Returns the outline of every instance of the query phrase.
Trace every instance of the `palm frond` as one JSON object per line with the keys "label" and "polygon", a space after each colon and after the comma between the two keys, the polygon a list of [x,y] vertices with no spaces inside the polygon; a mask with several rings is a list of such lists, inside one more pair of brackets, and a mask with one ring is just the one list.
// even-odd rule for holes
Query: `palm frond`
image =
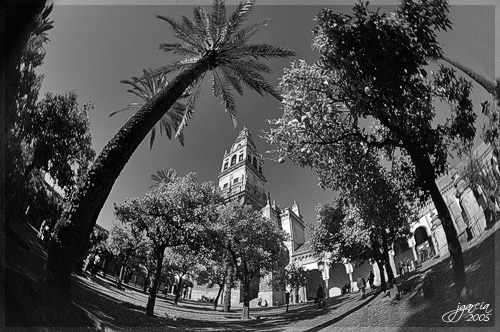
{"label": "palm frond", "polygon": [[155,174],[151,174],[151,179],[155,182],[148,188],[152,189],[157,188],[163,184],[166,184],[174,180],[178,177],[178,173],[173,169],[166,169],[164,170],[160,170]]}
{"label": "palm frond", "polygon": [[227,67],[231,68],[246,85],[251,89],[263,96],[264,92],[268,93],[277,99],[281,100],[280,94],[266,81],[262,75],[257,72],[245,67],[239,66],[235,66],[231,64],[228,64]]}
{"label": "palm frond", "polygon": [[206,74],[206,71],[198,80],[193,83],[192,87],[189,88],[190,91],[192,91],[187,102],[182,120],[177,129],[176,136],[174,137],[179,137],[182,132],[187,125],[189,120],[192,119],[193,115],[195,112],[195,108],[196,102],[200,94],[201,90],[201,86],[204,78]]}
{"label": "palm frond", "polygon": [[180,71],[188,69],[191,66],[197,62],[200,58],[200,56],[195,56],[197,57],[193,57],[177,61],[169,65],[160,67],[156,71],[159,73],[166,74],[175,71]]}
{"label": "palm frond", "polygon": [[156,17],[165,21],[170,24],[171,28],[176,32],[176,36],[185,42],[200,50],[201,51],[203,50],[203,46],[200,42],[187,27],[180,23],[175,20],[165,16],[157,15],[156,16]]}
{"label": "palm frond", "polygon": [[202,33],[203,38],[205,45],[204,44],[204,49],[212,49],[214,45],[214,37],[213,32],[211,26],[211,21],[210,16],[206,10],[202,7],[201,6],[197,8],[198,15],[199,17],[197,21],[198,21],[199,32]]}
{"label": "palm frond", "polygon": [[213,95],[220,98],[221,102],[225,104],[225,111],[229,113],[232,121],[235,128],[237,127],[237,123],[236,108],[232,94],[230,93],[230,89],[226,86],[225,82],[220,77],[217,68],[213,72],[211,86]]}
{"label": "palm frond", "polygon": [[274,58],[282,58],[295,55],[295,52],[287,48],[283,47],[266,44],[250,44],[246,45],[243,45],[236,50],[233,55],[244,56],[248,56],[252,57],[256,59],[263,58],[267,59]]}
{"label": "palm frond", "polygon": [[150,131],[150,146],[149,144],[150,150],[151,150],[153,146],[156,136],[156,126],[154,126]]}
{"label": "palm frond", "polygon": [[243,95],[243,90],[241,86],[240,81],[236,75],[229,69],[225,66],[221,66],[220,69],[222,72],[224,77],[229,84],[241,95]]}
{"label": "palm frond", "polygon": [[221,36],[224,39],[223,32],[226,22],[226,10],[225,1],[218,0],[214,0],[212,7],[213,10],[211,16],[211,23],[213,31],[213,35],[218,37],[215,41],[215,46],[217,47],[221,40]]}
{"label": "palm frond", "polygon": [[251,37],[257,32],[266,26],[271,19],[265,19],[255,23],[249,26],[243,28],[239,30],[236,34],[232,35],[227,42],[227,46],[223,49],[229,49],[227,50],[235,49],[239,46],[244,44]]}
{"label": "palm frond", "polygon": [[[250,57],[240,57],[230,61],[231,65],[236,66],[244,67],[248,69],[254,70],[258,72],[269,73],[271,72],[271,68],[265,64],[261,62],[257,61]],[[228,62],[224,62],[224,66],[226,63],[230,63]]]}
{"label": "palm frond", "polygon": [[252,10],[255,4],[255,0],[244,0],[238,5],[236,9],[230,17],[227,24],[227,35],[229,36],[239,29],[239,27],[241,24]]}
{"label": "palm frond", "polygon": [[184,56],[190,56],[197,55],[199,54],[198,50],[194,48],[190,45],[186,43],[185,44],[175,43],[163,43],[159,45],[159,49],[160,49],[166,52],[170,52]]}

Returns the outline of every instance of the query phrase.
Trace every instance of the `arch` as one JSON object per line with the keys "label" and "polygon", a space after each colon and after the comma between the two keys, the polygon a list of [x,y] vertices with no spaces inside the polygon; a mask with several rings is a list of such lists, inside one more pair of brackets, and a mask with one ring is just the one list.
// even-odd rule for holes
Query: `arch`
{"label": "arch", "polygon": [[422,262],[424,262],[431,258],[435,256],[435,250],[431,235],[426,226],[420,226],[415,229],[414,235],[415,241],[415,248],[417,252],[418,259]]}
{"label": "arch", "polygon": [[256,169],[257,167],[257,159],[254,155],[253,160],[253,165]]}
{"label": "arch", "polygon": [[236,155],[233,155],[231,159],[231,166],[233,166],[236,162]]}
{"label": "arch", "polygon": [[425,226],[420,226],[415,230],[414,234],[416,246],[418,246],[428,240],[429,236],[427,230]]}

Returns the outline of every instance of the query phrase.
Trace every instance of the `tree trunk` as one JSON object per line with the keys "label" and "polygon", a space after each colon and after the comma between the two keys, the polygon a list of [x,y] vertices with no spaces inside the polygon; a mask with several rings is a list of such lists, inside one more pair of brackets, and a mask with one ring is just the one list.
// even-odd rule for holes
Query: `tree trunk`
{"label": "tree trunk", "polygon": [[231,308],[231,290],[233,282],[233,269],[230,263],[228,263],[227,266],[226,287],[224,295],[224,300],[223,311],[225,312],[229,312]]}
{"label": "tree trunk", "polygon": [[385,291],[387,290],[387,286],[385,278],[384,267],[384,263],[381,259],[377,259],[377,265],[379,269],[380,273],[381,283],[380,288],[381,286],[381,291]]}
{"label": "tree trunk", "polygon": [[385,264],[386,269],[388,277],[389,284],[391,285],[390,287],[395,284],[395,279],[391,264],[390,263],[390,257],[387,238],[387,234],[385,230],[381,230],[382,238],[383,249],[383,253]]}
{"label": "tree trunk", "polygon": [[146,309],[146,315],[149,316],[154,316],[154,309],[157,291],[158,291],[159,281],[160,281],[163,261],[164,252],[165,248],[158,250],[157,255],[156,253],[157,259],[157,261],[155,275],[153,283],[153,285],[150,290],[147,304]]}
{"label": "tree trunk", "polygon": [[176,295],[174,300],[174,304],[177,305],[181,294],[182,294],[183,284],[183,278],[181,277],[179,277],[179,283],[177,288]]}
{"label": "tree trunk", "polygon": [[147,275],[144,282],[143,289],[144,292],[147,292],[147,288],[150,281],[151,272],[148,269],[147,274]]}
{"label": "tree trunk", "polygon": [[430,193],[431,197],[440,219],[445,233],[451,258],[452,259],[455,285],[456,296],[461,302],[466,300],[467,294],[465,268],[462,250],[457,234],[453,220],[446,203],[436,183],[435,178],[436,178],[434,168],[429,158],[423,155],[413,146],[406,144],[411,147],[406,151],[408,151],[415,166],[420,174],[426,188]]}
{"label": "tree trunk", "polygon": [[224,288],[224,284],[220,284],[219,286],[219,290],[217,295],[215,299],[214,298],[213,306],[214,312],[217,309],[218,303],[220,296],[222,293]]}
{"label": "tree trunk", "polygon": [[243,301],[242,316],[242,320],[248,320],[250,319],[249,312],[249,307],[250,287],[250,283],[251,279],[247,277],[245,281],[242,284],[244,292]]}
{"label": "tree trunk", "polygon": [[380,252],[379,244],[376,238],[376,233],[375,235],[373,229],[371,233],[370,232],[370,237],[372,246],[372,250],[374,258],[375,259],[380,272],[381,287],[381,291],[385,291],[387,288],[385,277],[384,268],[384,256]]}
{"label": "tree trunk", "polygon": [[[60,284],[47,285],[48,282],[55,280],[66,280],[62,284],[69,285],[70,277],[77,259],[83,251],[95,224],[99,214],[111,190],[115,181],[131,156],[152,128],[183,93],[202,73],[208,69],[208,60],[202,58],[200,61],[174,78],[160,93],[146,103],[119,131],[107,144],[88,172],[86,180],[74,196],[69,207],[58,222],[54,231],[54,240],[50,242],[45,270],[46,277],[41,284],[41,288],[57,288]],[[69,293],[67,297],[52,300],[56,301],[70,300],[70,288],[67,288],[53,294]],[[53,275],[60,276],[54,279]]]}
{"label": "tree trunk", "polygon": [[124,262],[122,264],[119,275],[118,280],[117,286],[119,289],[122,285],[122,284],[126,269],[126,264],[129,256],[127,255],[125,258]]}

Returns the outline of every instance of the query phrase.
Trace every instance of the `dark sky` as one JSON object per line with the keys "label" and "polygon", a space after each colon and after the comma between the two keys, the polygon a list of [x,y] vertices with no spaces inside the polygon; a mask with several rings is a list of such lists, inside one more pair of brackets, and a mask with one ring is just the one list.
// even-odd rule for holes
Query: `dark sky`
{"label": "dark sky", "polygon": [[[54,27],[49,33],[50,42],[46,46],[47,55],[40,71],[45,75],[42,92],[62,93],[72,90],[78,92],[80,105],[91,98],[97,106],[90,115],[93,143],[98,154],[132,113],[123,112],[112,117],[108,115],[132,102],[139,102],[120,81],[141,75],[143,68],[156,68],[178,59],[158,49],[159,43],[176,41],[165,22],[156,18],[157,14],[179,19],[184,15],[192,18],[192,4],[210,5],[212,1],[180,1],[149,1],[149,3],[166,3],[175,5],[118,5],[84,6],[56,5],[51,16],[55,20]],[[98,220],[99,224],[109,229],[114,221],[113,203],[121,203],[128,197],[142,197],[152,183],[151,176],[161,169],[173,168],[183,175],[189,172],[196,172],[200,180],[216,182],[225,149],[229,148],[244,125],[251,131],[258,150],[263,154],[271,148],[259,138],[260,129],[268,129],[266,119],[279,117],[281,113],[278,102],[270,97],[263,97],[246,89],[242,97],[236,96],[238,115],[238,128],[234,130],[230,118],[206,84],[197,105],[197,113],[185,131],[185,147],[164,137],[157,136],[153,149],[149,151],[149,137],[142,143],[118,178]],[[254,36],[252,42],[263,42],[287,47],[296,51],[297,56],[289,59],[266,61],[274,70],[267,80],[276,86],[283,70],[292,60],[303,59],[312,64],[319,54],[311,48],[313,19],[323,6],[303,5],[285,5],[295,1],[259,1],[247,22],[251,23],[264,18],[271,18],[269,25]],[[495,15],[494,6],[452,6],[450,16],[455,25],[453,31],[439,36],[447,56],[465,64],[490,79],[495,76]],[[313,171],[295,166],[288,161],[283,165],[269,160],[264,166],[263,172],[268,181],[266,189],[281,207],[289,206],[296,200],[306,221],[315,223],[315,206],[319,203],[331,203],[334,193],[318,188],[316,175]],[[477,87],[474,97],[476,111],[480,113],[480,103],[490,97]],[[338,11],[349,12],[351,5],[329,6]],[[371,4],[397,3],[392,1],[372,1]],[[69,1],[56,1],[56,4],[78,3],[78,1]],[[316,1],[319,4],[330,4],[334,1]],[[107,3],[127,3],[127,1],[107,1]],[[337,3],[354,3],[354,1],[335,1]],[[488,0],[479,3],[494,3]],[[262,5],[272,3],[280,5]],[[456,1],[462,4],[467,1]],[[500,76],[497,68],[496,76]]]}

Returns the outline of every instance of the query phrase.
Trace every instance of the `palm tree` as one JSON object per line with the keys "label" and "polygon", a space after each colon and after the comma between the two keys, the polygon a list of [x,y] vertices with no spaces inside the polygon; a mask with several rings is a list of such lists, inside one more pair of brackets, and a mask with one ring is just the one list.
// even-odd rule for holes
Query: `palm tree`
{"label": "palm tree", "polygon": [[[146,102],[152,98],[168,85],[168,81],[166,73],[157,74],[156,71],[150,70],[143,70],[143,76],[140,78],[132,77],[132,80],[122,80],[121,83],[128,84],[133,87],[127,91],[132,93]],[[178,102],[175,103],[163,116],[159,122],[159,131],[162,136],[164,131],[166,135],[170,140],[176,134],[185,111],[185,106]],[[110,114],[110,117],[120,112],[132,110],[139,110],[145,103],[129,103],[125,108],[114,112]],[[150,130],[150,148],[151,150],[156,137],[157,129],[156,125]],[[177,137],[181,145],[184,146],[184,137],[181,132]],[[184,98],[188,96],[188,94],[184,94]]]}
{"label": "palm tree", "polygon": [[177,178],[178,174],[177,173],[174,169],[166,169],[164,170],[159,170],[156,175],[154,174],[151,175],[151,178],[154,182],[155,183],[148,188],[152,189],[155,189],[159,187],[163,184],[169,183],[170,182]]}
{"label": "palm tree", "polygon": [[[49,314],[65,311],[71,298],[71,276],[76,260],[80,257],[101,210],[117,178],[133,153],[154,126],[187,90],[194,91],[189,98],[182,121],[177,131],[179,136],[193,114],[201,83],[207,72],[212,71],[211,89],[213,93],[223,101],[235,124],[236,116],[234,101],[230,89],[242,93],[241,83],[261,94],[269,94],[279,99],[280,97],[273,87],[265,81],[261,73],[269,72],[270,68],[258,60],[293,56],[294,52],[286,48],[264,44],[248,44],[248,39],[269,22],[265,20],[246,27],[240,27],[254,7],[254,0],[245,0],[239,4],[231,15],[227,18],[225,2],[221,0],[214,0],[212,13],[208,14],[201,6],[194,10],[194,21],[183,16],[182,23],[166,17],[159,16],[162,20],[166,21],[175,32],[181,43],[164,44],[160,46],[163,50],[189,56],[187,58],[157,70],[158,75],[178,70],[182,71],[153,97],[148,99],[141,109],[135,113],[107,144],[90,169],[82,186],[73,196],[69,207],[57,223],[49,250],[40,292],[42,303],[51,308]],[[56,309],[54,303],[60,304]]]}
{"label": "palm tree", "polygon": [[495,83],[489,80],[480,74],[472,70],[458,61],[451,59],[443,55],[441,59],[455,67],[463,72],[475,81],[481,86],[488,92],[494,96],[495,96]]}

